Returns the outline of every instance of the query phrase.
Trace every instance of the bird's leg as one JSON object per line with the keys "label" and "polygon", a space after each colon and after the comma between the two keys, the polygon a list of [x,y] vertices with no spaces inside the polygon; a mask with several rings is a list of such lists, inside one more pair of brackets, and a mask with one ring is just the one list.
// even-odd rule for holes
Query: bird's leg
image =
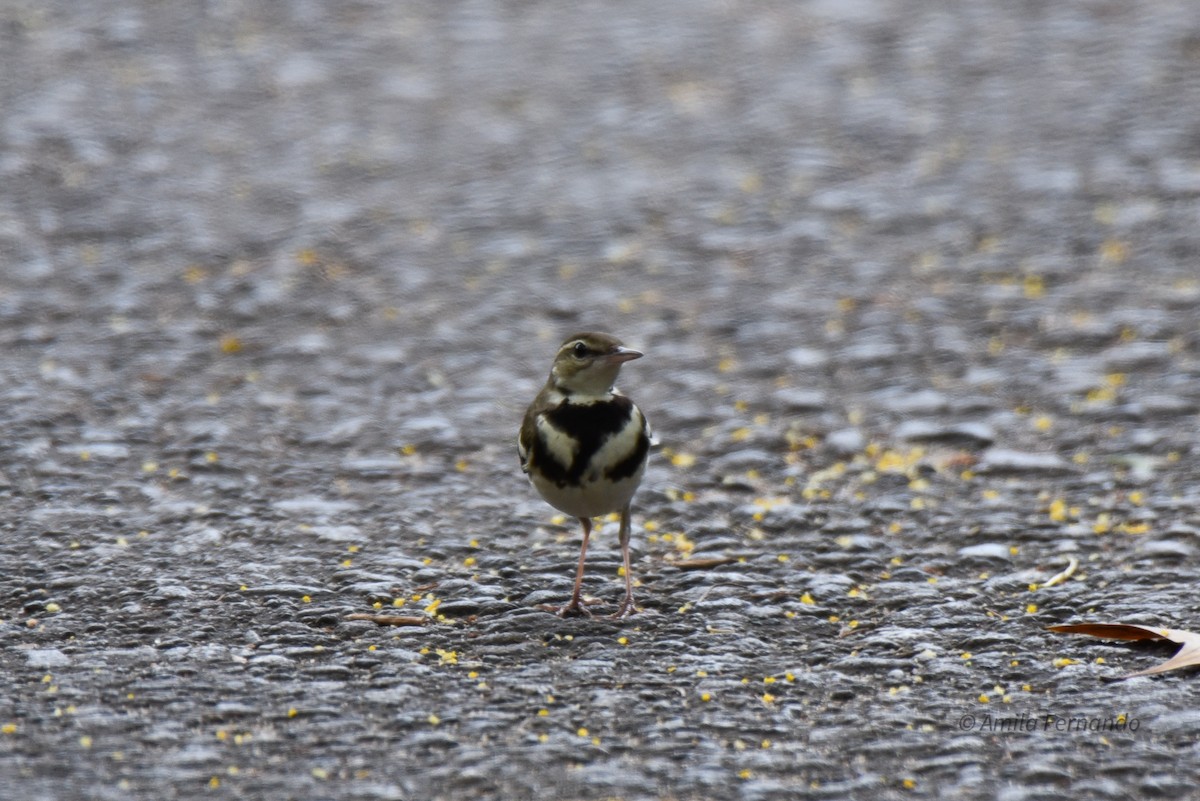
{"label": "bird's leg", "polygon": [[618,618],[629,616],[638,611],[634,601],[633,594],[632,576],[630,554],[631,517],[630,506],[628,503],[621,511],[621,516],[619,534],[619,540],[621,546],[626,590],[625,595],[618,609],[611,617]]}
{"label": "bird's leg", "polygon": [[592,526],[591,518],[580,516],[579,520],[583,529],[583,537],[572,597],[568,604],[558,609],[557,614],[561,617],[580,613],[591,616],[582,601],[582,584],[584,573],[587,548]]}

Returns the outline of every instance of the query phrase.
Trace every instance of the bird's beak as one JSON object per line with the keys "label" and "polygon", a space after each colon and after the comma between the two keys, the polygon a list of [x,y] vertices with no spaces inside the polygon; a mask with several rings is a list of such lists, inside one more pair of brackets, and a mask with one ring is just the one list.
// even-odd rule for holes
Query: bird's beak
{"label": "bird's beak", "polygon": [[621,346],[619,346],[614,350],[604,355],[605,361],[610,364],[619,364],[640,358],[644,355],[642,352]]}

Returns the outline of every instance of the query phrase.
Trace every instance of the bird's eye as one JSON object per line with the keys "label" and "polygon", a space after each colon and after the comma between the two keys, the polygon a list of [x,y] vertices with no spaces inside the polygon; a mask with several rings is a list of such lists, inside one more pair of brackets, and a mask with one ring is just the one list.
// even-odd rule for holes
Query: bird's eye
{"label": "bird's eye", "polygon": [[589,351],[586,345],[581,341],[575,343],[572,353],[576,358],[581,359],[587,356]]}

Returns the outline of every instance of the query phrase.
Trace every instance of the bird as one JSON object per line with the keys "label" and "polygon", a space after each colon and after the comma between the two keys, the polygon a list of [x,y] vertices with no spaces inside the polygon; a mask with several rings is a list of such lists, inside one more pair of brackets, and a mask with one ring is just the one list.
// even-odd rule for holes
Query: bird
{"label": "bird", "polygon": [[619,540],[624,568],[625,595],[613,618],[625,617],[638,611],[634,601],[630,557],[631,501],[643,477],[652,438],[651,428],[639,407],[613,387],[623,363],[644,357],[642,352],[626,347],[618,338],[606,333],[584,332],[567,337],[558,349],[546,383],[525,412],[518,438],[518,453],[522,469],[543,499],[556,509],[579,520],[583,535],[571,601],[555,611],[562,617],[574,614],[591,615],[582,601],[582,584],[593,517],[620,512]]}

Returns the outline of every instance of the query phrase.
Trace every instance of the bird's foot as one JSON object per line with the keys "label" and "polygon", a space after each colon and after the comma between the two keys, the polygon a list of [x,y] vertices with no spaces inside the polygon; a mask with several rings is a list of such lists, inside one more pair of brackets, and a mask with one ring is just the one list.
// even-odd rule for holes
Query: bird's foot
{"label": "bird's foot", "polygon": [[639,611],[631,595],[627,595],[623,600],[617,610],[613,614],[609,616],[612,619],[619,619],[631,616]]}
{"label": "bird's foot", "polygon": [[539,608],[553,613],[562,618],[578,616],[594,617],[593,613],[588,609],[586,604],[580,598],[575,598],[570,602],[562,606],[548,605],[540,605]]}

